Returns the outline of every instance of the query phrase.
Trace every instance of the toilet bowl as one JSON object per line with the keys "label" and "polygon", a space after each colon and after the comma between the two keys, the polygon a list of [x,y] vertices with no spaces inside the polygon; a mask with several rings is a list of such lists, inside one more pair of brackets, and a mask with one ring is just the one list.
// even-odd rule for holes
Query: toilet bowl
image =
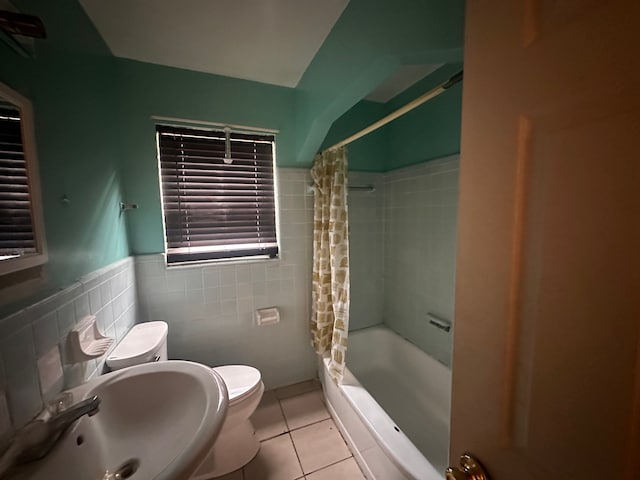
{"label": "toilet bowl", "polygon": [[259,370],[249,366],[241,365],[227,365],[213,368],[224,379],[229,395],[229,403],[228,412],[221,431],[209,455],[191,478],[195,480],[202,480],[222,476],[239,469],[251,461],[259,451],[260,445],[250,418],[261,400],[264,391],[264,387]]}
{"label": "toilet bowl", "polygon": [[[229,396],[229,404],[226,417],[221,431],[210,453],[192,476],[190,480],[201,480],[214,478],[224,475],[240,468],[249,462],[258,452],[260,445],[250,420],[263,395],[264,387],[259,369],[243,365],[227,365],[213,368],[226,383]],[[167,338],[168,328],[166,322],[154,321],[135,325],[107,357],[106,364],[112,371],[147,362],[167,360]]]}

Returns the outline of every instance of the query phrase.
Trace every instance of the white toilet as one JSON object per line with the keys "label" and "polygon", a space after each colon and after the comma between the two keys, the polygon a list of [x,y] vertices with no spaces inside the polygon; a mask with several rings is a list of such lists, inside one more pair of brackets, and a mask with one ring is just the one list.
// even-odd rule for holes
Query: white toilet
{"label": "white toilet", "polygon": [[[210,453],[190,480],[203,480],[218,477],[239,469],[250,461],[258,452],[260,445],[250,420],[263,395],[264,389],[259,370],[249,366],[239,365],[227,365],[213,368],[226,383],[229,396],[229,406],[223,427]],[[168,326],[164,321],[136,324],[107,357],[106,364],[112,371],[147,362],[167,360],[167,340]]]}

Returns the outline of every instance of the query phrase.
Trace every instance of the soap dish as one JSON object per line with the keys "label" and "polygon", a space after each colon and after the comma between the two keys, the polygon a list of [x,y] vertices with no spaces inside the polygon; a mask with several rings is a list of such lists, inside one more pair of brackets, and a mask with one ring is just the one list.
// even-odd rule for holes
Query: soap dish
{"label": "soap dish", "polygon": [[70,332],[68,338],[69,352],[74,363],[78,363],[102,356],[106,353],[114,342],[113,338],[107,337],[99,332],[96,322],[96,317],[93,315],[89,315],[82,320],[79,325]]}

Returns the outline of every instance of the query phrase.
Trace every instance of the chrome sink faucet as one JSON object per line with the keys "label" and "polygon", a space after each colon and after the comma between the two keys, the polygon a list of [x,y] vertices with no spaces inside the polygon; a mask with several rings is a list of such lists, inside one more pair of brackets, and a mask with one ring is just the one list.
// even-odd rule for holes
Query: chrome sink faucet
{"label": "chrome sink faucet", "polygon": [[99,411],[100,397],[92,396],[55,414],[47,420],[36,420],[32,421],[16,432],[10,447],[0,456],[0,477],[8,470],[14,466],[38,460],[46,456],[55,445],[59,438],[73,423],[84,415],[93,416]]}

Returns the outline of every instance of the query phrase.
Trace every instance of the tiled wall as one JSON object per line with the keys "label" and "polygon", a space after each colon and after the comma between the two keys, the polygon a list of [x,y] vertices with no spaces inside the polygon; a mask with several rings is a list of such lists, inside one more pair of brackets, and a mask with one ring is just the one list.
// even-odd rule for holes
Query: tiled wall
{"label": "tiled wall", "polygon": [[[315,358],[310,345],[308,332],[311,276],[313,197],[306,191],[311,179],[307,170],[279,168],[277,173],[278,179],[281,259],[257,261],[250,263],[213,264],[202,267],[165,268],[162,255],[136,256],[135,263],[142,321],[165,320],[169,324],[168,351],[170,358],[181,358],[200,362],[211,366],[236,363],[253,365],[261,370],[265,384],[269,387],[280,386],[311,378],[315,375]],[[259,327],[255,325],[254,309],[279,306],[281,317],[280,324]]]}
{"label": "tiled wall", "polygon": [[10,316],[0,320],[0,439],[7,437],[13,429],[21,427],[43,408],[44,404],[52,399],[64,389],[73,387],[103,370],[105,356],[82,363],[70,364],[67,349],[67,335],[86,315],[95,314],[101,332],[119,341],[136,321],[136,308],[135,276],[132,258],[127,258],[83,277],[80,281],[50,297]]}
{"label": "tiled wall", "polygon": [[[351,188],[348,193],[348,201],[350,232],[349,236],[350,246],[350,291],[351,297],[349,330],[355,330],[382,323],[383,319],[384,258],[383,225],[384,190],[383,173],[349,172],[349,185],[356,188]],[[357,188],[371,186],[375,189],[371,191],[362,190]]]}
{"label": "tiled wall", "polygon": [[384,226],[385,275],[384,290],[384,323],[443,363],[450,365],[452,339],[451,334],[430,325],[426,316],[428,312],[453,322],[454,307],[455,264],[457,233],[457,209],[459,157],[457,155],[385,173]]}
{"label": "tiled wall", "polygon": [[457,230],[458,156],[453,156],[381,174],[376,173],[350,172],[349,181],[350,186],[373,185],[375,192],[349,191],[351,291],[350,331],[381,323],[385,324],[443,363],[450,365],[451,335],[428,324],[426,315],[429,311],[449,321],[453,321],[456,237]]}
{"label": "tiled wall", "polygon": [[[169,355],[213,365],[243,363],[260,367],[267,387],[281,386],[315,376],[315,358],[310,346],[308,330],[311,280],[313,197],[306,188],[310,181],[308,170],[278,168],[281,256],[279,260],[166,269],[161,255],[147,255],[126,259],[86,276],[75,285],[0,321],[0,439],[24,424],[62,389],[72,387],[103,370],[103,358],[79,364],[67,363],[66,338],[69,331],[86,315],[95,313],[101,331],[120,340],[135,322],[161,319],[169,322]],[[351,191],[349,198],[351,237],[352,294],[351,329],[360,328],[383,322],[443,362],[449,363],[451,336],[427,325],[426,312],[432,312],[448,319],[453,319],[458,158],[448,158],[384,174],[351,173],[350,185],[374,185],[375,192]],[[256,327],[254,309],[278,305],[282,322],[273,326]]]}

